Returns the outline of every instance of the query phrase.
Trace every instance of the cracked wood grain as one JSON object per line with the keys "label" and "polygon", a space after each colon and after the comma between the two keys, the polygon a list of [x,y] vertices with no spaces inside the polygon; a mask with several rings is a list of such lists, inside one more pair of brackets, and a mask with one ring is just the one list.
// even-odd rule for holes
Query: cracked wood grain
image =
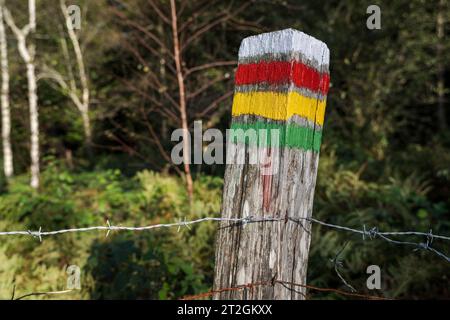
{"label": "cracked wood grain", "polygon": [[[275,279],[296,283],[306,283],[307,266],[310,241],[310,225],[297,223],[286,217],[303,219],[312,217],[313,200],[319,157],[318,151],[313,148],[294,148],[281,145],[274,147],[259,146],[248,143],[233,143],[227,142],[227,163],[223,193],[222,218],[269,217],[282,218],[276,221],[255,222],[244,224],[221,223],[216,241],[216,257],[214,285],[215,290]],[[318,72],[328,73],[329,51],[325,44],[298,31],[288,29],[243,39],[240,51],[240,64],[250,60],[257,63],[258,59],[280,59],[279,52],[283,53],[283,59],[298,60],[298,56],[310,59],[302,62],[318,67]],[[305,299],[305,288],[293,290],[274,281],[272,285],[254,287],[237,291],[225,291],[215,294],[214,299]],[[250,164],[249,158],[267,156],[272,161],[268,169],[265,163]],[[280,123],[299,123],[298,114]],[[233,121],[245,122],[252,117],[233,117]],[[258,121],[273,123],[274,119],[260,117]],[[316,92],[316,101],[325,99],[321,92]],[[252,84],[251,88],[257,92],[260,84]],[[267,86],[262,83],[261,88],[267,92]],[[287,114],[287,110],[278,110],[282,114]],[[293,88],[292,82],[288,87]],[[277,88],[272,87],[275,92]]]}

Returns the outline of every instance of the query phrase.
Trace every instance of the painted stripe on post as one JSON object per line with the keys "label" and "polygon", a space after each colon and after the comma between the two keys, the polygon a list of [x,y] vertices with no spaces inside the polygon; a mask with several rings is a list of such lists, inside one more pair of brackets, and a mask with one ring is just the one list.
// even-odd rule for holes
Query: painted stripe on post
{"label": "painted stripe on post", "polygon": [[296,92],[283,93],[267,92],[254,92],[244,93],[236,92],[233,100],[232,115],[237,116],[245,114],[261,116],[269,119],[278,120],[287,120],[294,115],[298,115],[316,123],[319,125],[323,125],[326,103],[325,99],[322,101],[304,96]]}
{"label": "painted stripe on post", "polygon": [[[322,137],[322,133],[321,130],[314,130],[310,128],[300,126],[293,124],[287,124],[271,123],[258,121],[253,123],[245,123],[233,122],[231,126],[231,130],[243,130],[243,134],[238,134],[233,136],[232,143],[244,143],[252,146],[256,145],[260,147],[282,147],[295,148],[307,150],[319,151]],[[250,140],[251,135],[246,134],[251,130],[255,131],[256,142]],[[279,138],[276,142],[271,140],[275,137]],[[271,133],[275,130],[277,130],[277,134]],[[260,130],[265,130],[265,132],[261,132]]]}
{"label": "painted stripe on post", "polygon": [[237,69],[235,79],[236,86],[265,83],[272,85],[282,85],[290,82],[299,88],[306,88],[312,91],[327,95],[329,84],[329,75],[326,73],[321,73],[315,69],[300,62],[294,61],[263,61],[258,63],[240,64]]}

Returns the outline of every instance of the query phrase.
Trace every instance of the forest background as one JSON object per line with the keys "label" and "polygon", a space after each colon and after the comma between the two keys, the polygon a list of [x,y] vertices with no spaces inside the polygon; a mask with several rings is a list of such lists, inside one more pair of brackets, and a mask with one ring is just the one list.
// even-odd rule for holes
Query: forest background
{"label": "forest background", "polygon": [[[12,157],[0,157],[0,230],[51,230],[76,226],[104,225],[108,219],[116,225],[144,225],[220,215],[224,165],[190,165],[190,172],[170,161],[172,130],[185,126],[191,129],[195,120],[202,120],[204,128],[219,128],[224,132],[230,125],[234,73],[239,45],[244,37],[262,32],[295,28],[324,41],[331,50],[331,84],[328,99],[313,213],[314,217],[328,222],[357,228],[377,226],[380,230],[414,230],[444,234],[450,234],[450,166],[449,93],[450,77],[449,40],[450,2],[446,0],[378,0],[376,4],[381,8],[381,30],[368,30],[366,8],[372,1],[320,1],[146,0],[74,1],[36,0],[34,27],[27,1],[1,1],[8,69],[2,63],[2,75],[9,74],[9,91],[2,85],[2,96],[9,102],[10,126],[3,120],[3,151],[8,130]],[[187,228],[141,232],[114,232],[107,238],[100,232],[61,235],[37,240],[30,237],[0,237],[0,298],[9,299],[15,286],[17,294],[65,289],[67,265],[78,265],[81,269],[81,289],[58,297],[65,299],[173,299],[210,290],[212,285],[216,224],[207,222]],[[448,262],[430,252],[368,239],[314,225],[308,272],[308,285],[348,290],[335,272],[331,260],[347,242],[341,255],[343,276],[361,293],[374,294],[366,288],[366,267],[375,263],[382,269],[382,296],[394,298],[450,298]],[[30,76],[28,72],[31,65],[35,67],[35,89],[38,132],[38,182],[30,177],[30,152],[33,148],[30,111]],[[66,12],[80,8],[80,25],[68,28]],[[344,299],[334,293],[311,293],[314,299]],[[435,247],[449,255],[448,243],[435,240]],[[177,44],[173,31],[174,13],[177,26]],[[177,73],[177,63],[182,74],[182,91]],[[193,182],[191,196],[186,184],[190,178]],[[20,40],[30,55],[27,61]]]}

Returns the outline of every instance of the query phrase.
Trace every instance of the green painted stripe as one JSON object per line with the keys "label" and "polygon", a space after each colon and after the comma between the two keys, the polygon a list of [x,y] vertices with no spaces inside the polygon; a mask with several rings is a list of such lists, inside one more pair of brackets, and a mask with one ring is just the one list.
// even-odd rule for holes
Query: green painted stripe
{"label": "green painted stripe", "polygon": [[[322,134],[322,130],[314,130],[311,128],[300,126],[293,123],[285,124],[265,122],[260,121],[249,123],[242,123],[233,121],[229,137],[232,143],[245,143],[251,145],[255,145],[255,142],[258,146],[267,147],[282,147],[295,148],[307,150],[312,150],[318,152],[320,149]],[[262,129],[267,131],[258,131]],[[277,130],[279,130],[277,135]]]}

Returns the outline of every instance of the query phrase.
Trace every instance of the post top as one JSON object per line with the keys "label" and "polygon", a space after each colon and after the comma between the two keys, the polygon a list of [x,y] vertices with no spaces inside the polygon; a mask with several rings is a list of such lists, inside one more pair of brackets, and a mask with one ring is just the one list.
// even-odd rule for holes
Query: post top
{"label": "post top", "polygon": [[290,28],[287,29],[265,33],[248,37],[243,39],[239,51],[239,60],[262,56],[269,54],[274,55],[299,54],[308,60],[315,61],[320,65],[329,65],[329,49],[325,43],[300,31]]}

